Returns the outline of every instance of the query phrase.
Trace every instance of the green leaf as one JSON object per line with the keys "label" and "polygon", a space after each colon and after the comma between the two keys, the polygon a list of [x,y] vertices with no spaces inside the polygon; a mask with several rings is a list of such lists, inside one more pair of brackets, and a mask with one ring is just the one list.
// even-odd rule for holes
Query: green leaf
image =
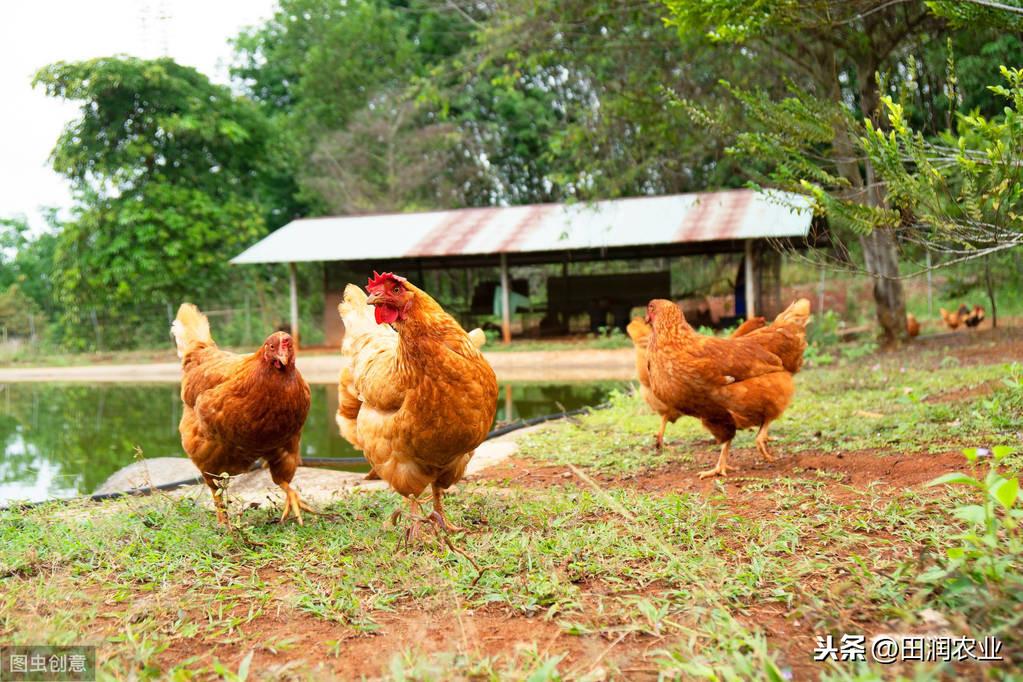
{"label": "green leaf", "polygon": [[1018,478],[1012,478],[1010,479],[1002,479],[992,486],[989,491],[992,497],[1001,504],[1003,508],[1008,509],[1013,506],[1018,496],[1019,490],[1019,482]]}
{"label": "green leaf", "polygon": [[964,484],[979,488],[983,487],[981,481],[960,472],[953,472],[941,476],[927,483],[927,487],[946,484],[950,485],[955,484]]}
{"label": "green leaf", "polygon": [[1000,445],[992,448],[992,455],[996,461],[999,461],[1005,457],[1018,451],[1017,448],[1004,445]]}
{"label": "green leaf", "polygon": [[970,523],[977,524],[983,524],[986,520],[986,513],[984,507],[980,505],[968,505],[959,507],[952,511],[953,516]]}

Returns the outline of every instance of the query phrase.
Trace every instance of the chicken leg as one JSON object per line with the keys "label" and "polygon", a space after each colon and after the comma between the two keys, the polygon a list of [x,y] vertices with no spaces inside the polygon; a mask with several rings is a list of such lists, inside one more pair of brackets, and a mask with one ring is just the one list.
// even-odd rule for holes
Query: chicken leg
{"label": "chicken leg", "polygon": [[710,470],[699,473],[699,478],[701,479],[713,476],[720,476],[725,477],[729,470],[735,470],[738,468],[727,465],[727,458],[730,448],[731,440],[724,442],[715,468]]}
{"label": "chicken leg", "polygon": [[773,462],[775,459],[767,447],[767,443],[770,439],[768,433],[769,421],[765,421],[761,426],[755,438],[756,446],[766,462]]}
{"label": "chicken leg", "polygon": [[279,485],[284,492],[286,497],[282,514],[279,521],[282,524],[288,517],[292,511],[299,525],[304,525],[301,512],[303,510],[315,514],[319,513],[302,500],[294,489],[290,485],[287,481],[282,481]]}
{"label": "chicken leg", "polygon": [[452,524],[447,518],[444,512],[442,499],[444,491],[436,486],[436,484],[431,485],[433,500],[433,512],[430,517],[446,532],[462,532],[464,528]]}
{"label": "chicken leg", "polygon": [[664,435],[668,421],[668,419],[666,416],[662,416],[660,429],[656,435],[656,450],[661,451],[663,447],[663,441]]}

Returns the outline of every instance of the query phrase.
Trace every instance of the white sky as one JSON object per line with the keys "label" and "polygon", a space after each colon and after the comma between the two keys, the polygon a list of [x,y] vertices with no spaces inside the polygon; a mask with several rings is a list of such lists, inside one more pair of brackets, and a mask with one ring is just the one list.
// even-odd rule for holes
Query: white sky
{"label": "white sky", "polygon": [[31,87],[32,76],[39,68],[58,60],[71,61],[120,54],[149,58],[166,55],[200,70],[216,82],[227,83],[231,51],[228,41],[244,27],[254,25],[271,16],[277,3],[273,0],[21,0],[0,3],[0,216],[26,215],[35,229],[43,227],[40,208],[46,206],[68,207],[71,201],[66,182],[49,169],[47,158],[65,123],[76,115],[77,104],[46,97],[40,89]]}

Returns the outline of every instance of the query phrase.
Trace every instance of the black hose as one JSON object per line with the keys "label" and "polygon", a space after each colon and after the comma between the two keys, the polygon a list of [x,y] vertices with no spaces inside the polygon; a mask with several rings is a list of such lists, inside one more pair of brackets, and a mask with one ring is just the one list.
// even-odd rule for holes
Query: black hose
{"label": "black hose", "polygon": [[[17,503],[0,508],[1,511],[33,508],[54,501],[65,503],[78,499],[100,501],[128,496],[145,496],[157,491],[168,491],[185,486],[203,482],[203,478],[198,476],[190,478],[148,487],[92,495],[85,497],[68,498],[59,500],[48,500],[33,502]],[[484,441],[492,439],[523,428],[559,419],[586,413],[592,410],[607,407],[607,402],[593,407],[587,407],[516,421],[497,428],[488,433]],[[336,458],[318,457],[302,457],[303,465],[310,464],[323,465],[368,463],[364,457],[340,457]],[[255,470],[261,467],[257,462],[250,470]]]}

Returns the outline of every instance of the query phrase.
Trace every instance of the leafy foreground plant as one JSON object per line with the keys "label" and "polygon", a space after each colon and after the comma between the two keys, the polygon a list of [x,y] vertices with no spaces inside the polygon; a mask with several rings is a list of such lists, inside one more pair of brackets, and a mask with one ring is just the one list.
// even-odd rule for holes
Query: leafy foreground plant
{"label": "leafy foreground plant", "polygon": [[[1003,638],[1017,631],[1023,618],[1023,533],[1020,526],[1023,510],[1019,508],[1019,478],[1005,476],[998,469],[1003,459],[1016,450],[1007,446],[997,446],[989,452],[993,462],[986,476],[982,480],[959,472],[949,473],[934,480],[929,485],[965,485],[977,492],[982,499],[956,507],[951,515],[965,524],[964,531],[951,537],[954,544],[946,549],[946,557],[918,577],[918,581],[929,584],[940,602],[966,617],[969,623],[982,630],[984,634]],[[977,465],[982,450],[968,449],[963,451],[969,461]]]}

